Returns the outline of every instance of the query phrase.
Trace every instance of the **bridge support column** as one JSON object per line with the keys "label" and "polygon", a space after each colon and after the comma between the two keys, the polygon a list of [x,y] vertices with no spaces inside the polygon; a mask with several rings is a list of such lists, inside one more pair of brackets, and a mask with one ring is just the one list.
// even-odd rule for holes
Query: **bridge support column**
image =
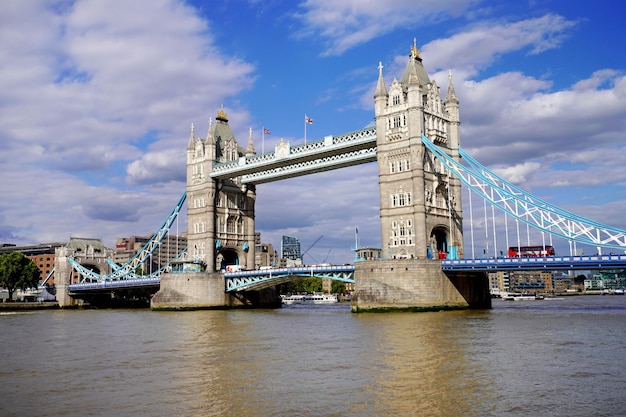
{"label": "bridge support column", "polygon": [[75,299],[69,295],[69,287],[73,270],[71,265],[68,260],[68,257],[74,253],[65,247],[60,247],[55,250],[55,262],[54,283],[56,291],[56,299],[60,308],[67,308],[76,307],[80,304],[82,304],[82,300]]}
{"label": "bridge support column", "polygon": [[197,272],[193,273],[166,273],[161,276],[160,288],[151,301],[151,310],[186,310],[240,308],[277,308],[281,306],[280,296],[272,288],[259,291],[241,292],[230,294],[225,292],[225,279],[223,273]]}
{"label": "bridge support column", "polygon": [[479,272],[471,272],[449,277],[441,269],[441,262],[433,260],[419,260],[415,259],[399,260],[383,260],[361,261],[355,263],[355,285],[356,289],[351,306],[353,312],[402,311],[434,311],[446,309],[491,308],[491,300],[489,294],[487,277],[485,273]]}

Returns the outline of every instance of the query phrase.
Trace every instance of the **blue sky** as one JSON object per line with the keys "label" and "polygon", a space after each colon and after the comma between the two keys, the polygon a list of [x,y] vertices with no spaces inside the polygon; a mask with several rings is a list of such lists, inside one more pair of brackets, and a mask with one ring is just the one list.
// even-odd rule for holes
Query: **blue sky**
{"label": "blue sky", "polygon": [[[32,1],[10,0],[0,5],[0,243],[29,244],[68,240],[69,236],[98,237],[111,247],[117,237],[150,234],[160,226],[184,190],[185,150],[192,122],[198,135],[204,137],[209,121],[223,105],[239,143],[245,145],[251,127],[257,151],[270,150],[282,138],[295,144],[304,143],[304,113],[315,120],[307,129],[307,141],[359,129],[373,121],[373,94],[381,60],[387,83],[400,76],[415,37],[427,72],[446,90],[448,70],[452,70],[461,113],[461,146],[475,158],[511,182],[569,211],[626,230],[625,203],[626,57],[620,52],[626,36],[621,16],[610,2],[567,1],[389,0],[384,2],[327,0],[289,1],[234,0],[228,1],[120,0]],[[323,234],[304,262],[351,262],[356,226],[361,245],[380,246],[377,164],[366,165],[258,186],[257,227],[265,241],[278,246],[283,233],[300,238],[304,250]],[[567,252],[567,243],[556,244],[560,253]],[[177,228],[186,231],[186,219],[181,218]],[[480,219],[474,219],[475,229],[485,228]],[[261,127],[271,130],[262,142]]]}

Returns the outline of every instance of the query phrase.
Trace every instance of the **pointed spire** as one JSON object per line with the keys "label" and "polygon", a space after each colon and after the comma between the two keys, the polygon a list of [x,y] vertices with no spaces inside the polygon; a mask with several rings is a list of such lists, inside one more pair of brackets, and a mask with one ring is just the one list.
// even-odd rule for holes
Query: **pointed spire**
{"label": "pointed spire", "polygon": [[374,97],[377,97],[382,96],[386,97],[388,96],[388,92],[385,84],[383,76],[383,71],[382,73],[383,67],[382,62],[379,62],[379,67],[378,65],[379,72],[379,76],[377,84],[376,91]]}
{"label": "pointed spire", "polygon": [[206,142],[209,143],[213,143],[214,139],[213,141],[214,136],[212,130],[212,124],[213,126],[212,118],[210,118],[208,122],[209,125],[206,137]]}
{"label": "pointed spire", "polygon": [[194,125],[192,122],[191,127],[191,131],[188,144],[188,149],[193,149],[195,145],[195,136],[194,129]]}
{"label": "pointed spire", "polygon": [[252,135],[252,130],[250,127],[249,132],[249,138],[245,154],[247,156],[255,155],[256,153],[254,146]]}
{"label": "pointed spire", "polygon": [[449,82],[448,88],[447,90],[446,97],[444,102],[447,103],[454,103],[458,105],[459,101],[456,95],[452,80],[453,77],[452,70],[449,70],[449,76],[448,74]]}
{"label": "pointed spire", "polygon": [[416,40],[414,37],[414,43],[410,50],[411,52],[407,64],[400,81],[405,88],[410,84],[417,82],[420,86],[422,86],[429,84],[430,80],[422,62],[422,59],[416,45]]}
{"label": "pointed spire", "polygon": [[420,82],[415,62],[415,59],[411,59],[410,58],[409,63],[410,69],[409,67],[408,85],[415,85],[419,86]]}

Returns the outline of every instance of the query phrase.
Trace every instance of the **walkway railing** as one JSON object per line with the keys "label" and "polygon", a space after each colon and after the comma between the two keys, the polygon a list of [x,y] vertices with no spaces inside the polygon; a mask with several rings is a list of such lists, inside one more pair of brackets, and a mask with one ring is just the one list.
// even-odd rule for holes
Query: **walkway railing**
{"label": "walkway railing", "polygon": [[626,268],[626,255],[597,255],[593,256],[570,256],[548,257],[504,258],[467,259],[451,260],[442,260],[442,270],[455,270],[459,271],[466,270],[481,270],[494,272],[500,270],[586,270],[613,269],[621,269]]}

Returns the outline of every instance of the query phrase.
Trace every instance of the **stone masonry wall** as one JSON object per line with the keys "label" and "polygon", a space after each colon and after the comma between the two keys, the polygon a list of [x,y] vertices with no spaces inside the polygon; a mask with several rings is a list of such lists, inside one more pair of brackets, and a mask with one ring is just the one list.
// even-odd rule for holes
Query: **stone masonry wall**
{"label": "stone masonry wall", "polygon": [[356,290],[352,300],[352,312],[398,310],[417,310],[461,309],[472,307],[477,303],[470,304],[463,293],[483,292],[474,288],[487,285],[480,279],[474,280],[471,274],[466,276],[461,286],[459,282],[453,283],[450,279],[441,269],[441,262],[433,260],[420,260],[416,259],[402,260],[381,260],[363,261],[355,263],[355,286]]}

